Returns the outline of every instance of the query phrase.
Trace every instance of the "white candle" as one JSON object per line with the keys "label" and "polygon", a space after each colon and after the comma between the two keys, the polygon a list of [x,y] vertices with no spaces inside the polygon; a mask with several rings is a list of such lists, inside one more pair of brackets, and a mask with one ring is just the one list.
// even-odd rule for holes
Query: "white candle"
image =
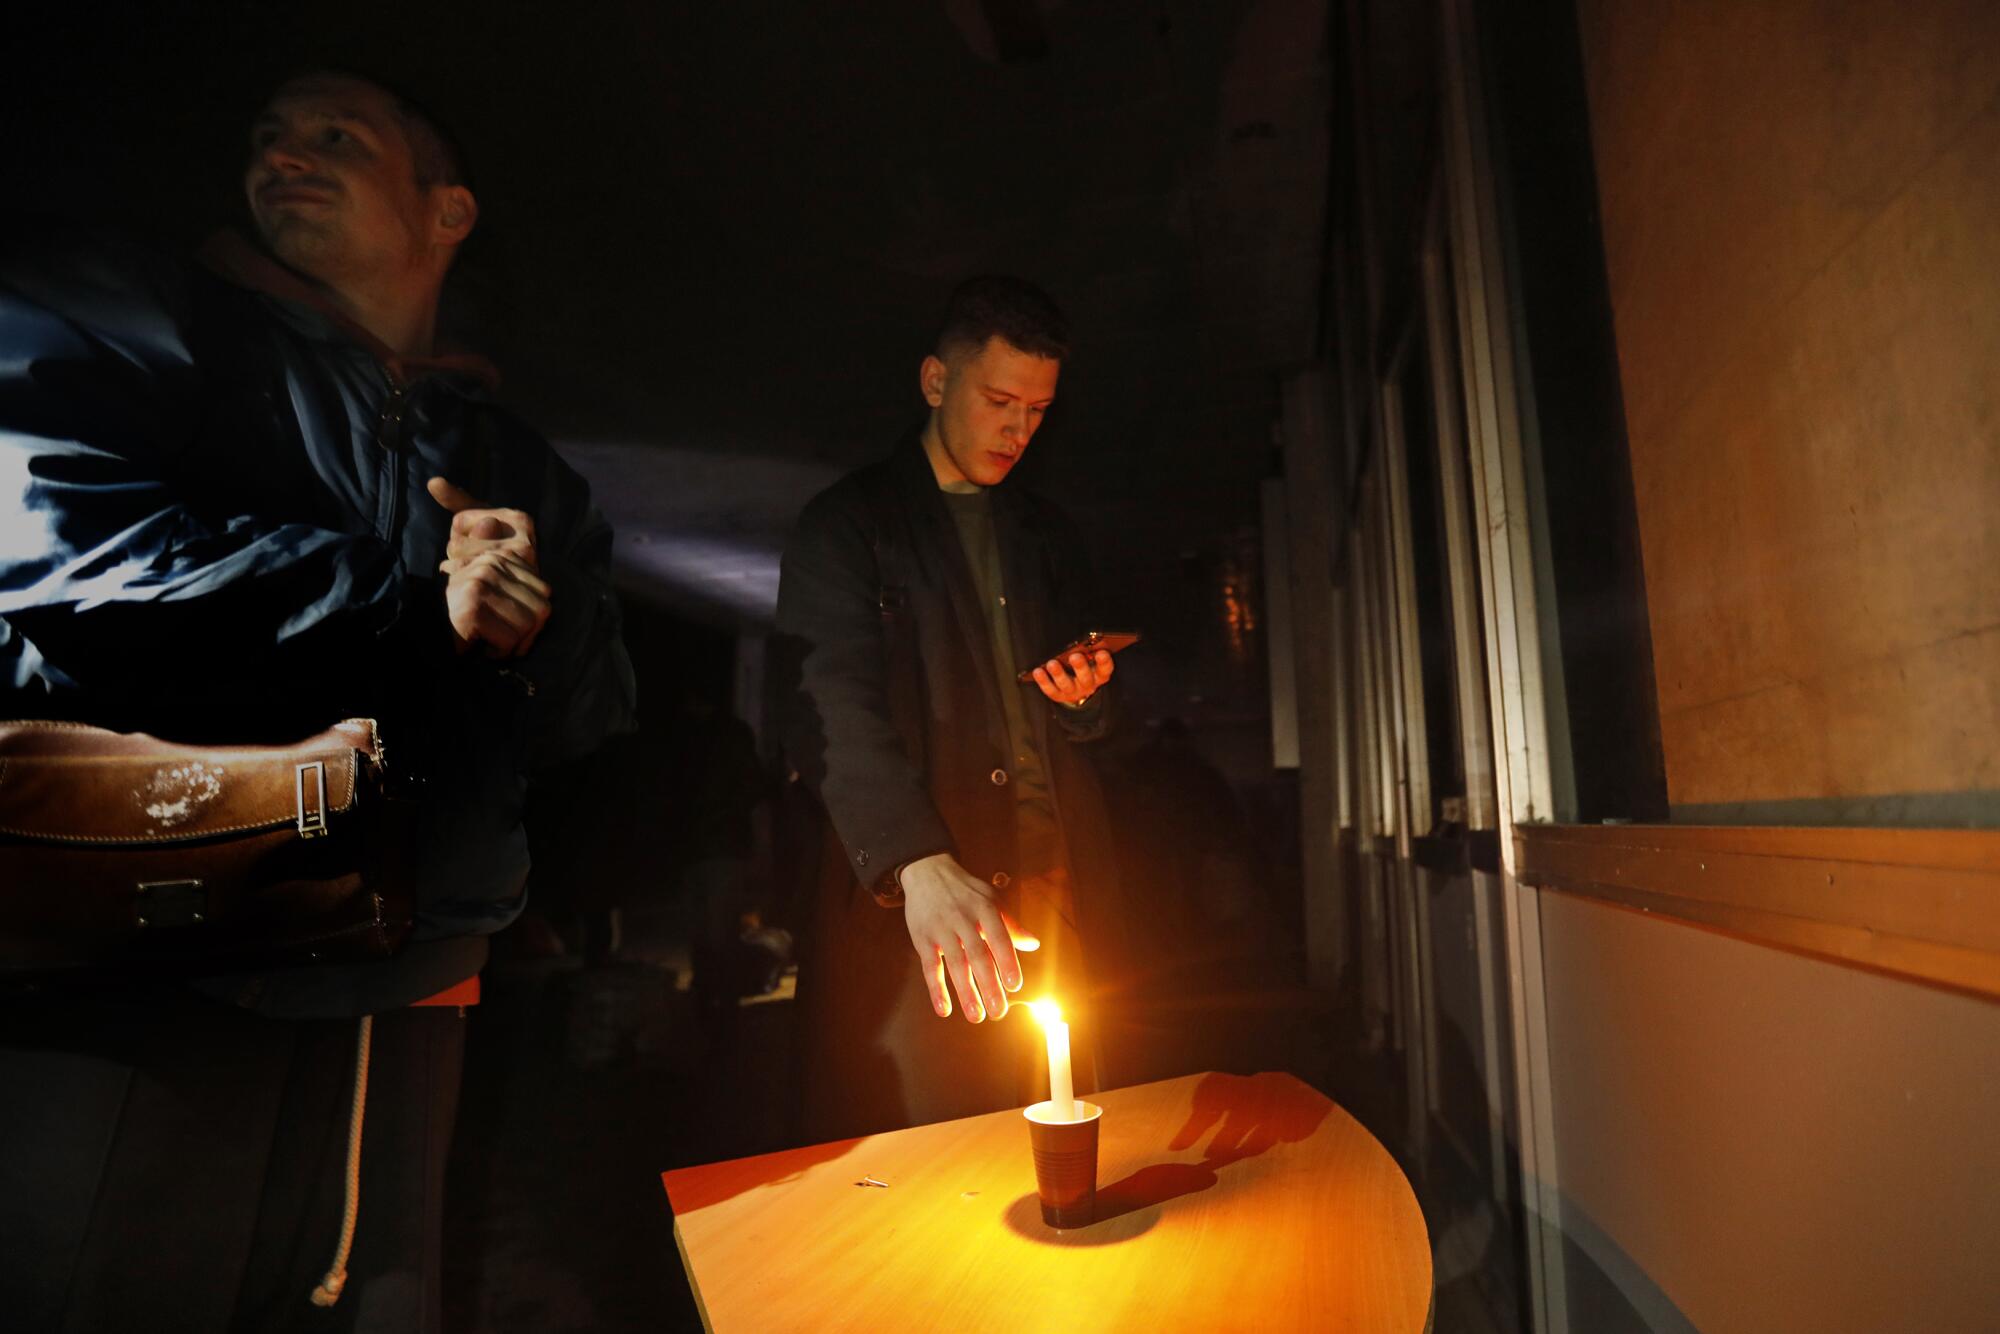
{"label": "white candle", "polygon": [[1030,1007],[1045,1029],[1049,1062],[1050,1110],[1051,1120],[1074,1121],[1076,1116],[1070,1053],[1070,1033],[1068,1024],[1061,1019],[1061,1010],[1054,1001],[1033,1002]]}

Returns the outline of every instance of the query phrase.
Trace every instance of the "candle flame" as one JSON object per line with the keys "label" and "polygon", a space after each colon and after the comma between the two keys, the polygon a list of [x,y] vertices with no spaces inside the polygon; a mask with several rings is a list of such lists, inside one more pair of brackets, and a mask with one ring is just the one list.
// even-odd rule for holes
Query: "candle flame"
{"label": "candle flame", "polygon": [[1029,1003],[1028,1007],[1038,1021],[1045,1026],[1060,1022],[1062,1018],[1062,1010],[1058,1003],[1050,999],[1041,999]]}

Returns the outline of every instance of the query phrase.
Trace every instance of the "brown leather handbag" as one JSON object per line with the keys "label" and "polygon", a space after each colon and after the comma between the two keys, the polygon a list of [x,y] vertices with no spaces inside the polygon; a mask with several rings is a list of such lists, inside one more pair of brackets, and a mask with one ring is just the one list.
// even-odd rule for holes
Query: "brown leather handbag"
{"label": "brown leather handbag", "polygon": [[409,932],[413,907],[404,868],[408,804],[387,800],[383,751],[375,722],[352,718],[292,745],[192,746],[66,722],[0,722],[0,978],[24,979],[79,970],[142,968],[184,973],[276,964],[380,958],[393,952]]}

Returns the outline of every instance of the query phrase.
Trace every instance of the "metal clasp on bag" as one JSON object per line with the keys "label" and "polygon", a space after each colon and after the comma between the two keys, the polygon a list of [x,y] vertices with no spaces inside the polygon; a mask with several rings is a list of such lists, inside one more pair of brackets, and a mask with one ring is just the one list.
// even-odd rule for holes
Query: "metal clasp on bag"
{"label": "metal clasp on bag", "polygon": [[[296,820],[299,837],[308,839],[327,834],[327,799],[324,761],[313,761],[297,765],[295,776]],[[309,770],[316,790],[316,804],[309,811],[306,796]]]}
{"label": "metal clasp on bag", "polygon": [[204,922],[206,904],[204,882],[199,879],[178,880],[138,882],[136,887],[138,906],[135,922],[139,928],[153,928],[183,926]]}

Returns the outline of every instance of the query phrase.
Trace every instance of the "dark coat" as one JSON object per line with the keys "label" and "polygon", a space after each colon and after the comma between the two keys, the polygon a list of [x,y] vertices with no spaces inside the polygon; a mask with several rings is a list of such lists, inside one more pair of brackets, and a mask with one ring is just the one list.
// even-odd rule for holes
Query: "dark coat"
{"label": "dark coat", "polygon": [[[853,473],[808,503],[785,553],[777,614],[776,662],[788,762],[824,806],[831,826],[800,984],[806,1012],[806,1097],[834,1114],[808,1117],[815,1134],[855,1133],[1013,1104],[1012,1070],[995,1060],[997,1039],[933,1015],[900,910],[880,908],[871,894],[902,864],[945,850],[975,875],[1008,885],[1014,877],[1016,805],[1000,689],[1023,690],[1064,834],[1084,942],[1110,941],[1119,930],[1118,883],[1089,743],[1105,735],[1112,706],[1106,693],[1074,712],[1051,705],[1034,686],[996,680],[988,626],[959,537],[919,442],[911,439],[887,461]],[[1016,661],[1034,665],[1093,626],[1081,535],[1056,507],[1033,494],[1005,485],[993,491],[995,521]]]}
{"label": "dark coat", "polygon": [[[611,534],[582,480],[538,435],[491,400],[490,370],[471,358],[405,365],[325,308],[301,282],[239,240],[198,266],[121,237],[65,231],[8,236],[0,253],[0,717],[55,717],[197,741],[290,740],[346,715],[380,718],[391,763],[431,778],[418,854],[418,946],[497,931],[519,911],[528,855],[521,818],[528,772],[574,758],[632,723],[634,691],[609,574]],[[423,489],[439,473],[485,501],[534,514],[542,576],[554,586],[554,614],[530,654],[503,664],[452,651],[440,573],[450,517]],[[413,947],[379,972],[406,975],[337,985],[348,970],[307,970],[324,996],[298,1003],[318,1012],[384,1008],[455,981],[421,965],[439,952]]]}

